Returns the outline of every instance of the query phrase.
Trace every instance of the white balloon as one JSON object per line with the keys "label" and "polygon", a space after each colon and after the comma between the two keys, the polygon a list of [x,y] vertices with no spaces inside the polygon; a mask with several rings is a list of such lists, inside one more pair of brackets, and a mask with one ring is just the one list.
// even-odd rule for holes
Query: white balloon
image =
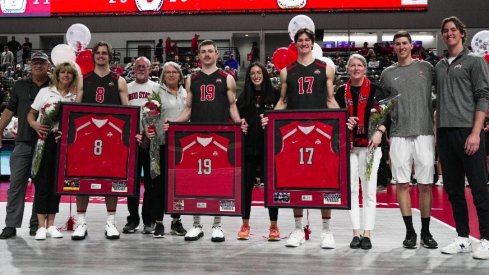
{"label": "white balloon", "polygon": [[82,51],[87,47],[90,42],[91,38],[91,34],[90,31],[85,25],[77,23],[70,26],[67,31],[66,36],[67,43],[77,52]]}
{"label": "white balloon", "polygon": [[313,56],[314,58],[318,58],[323,57],[323,54],[322,49],[320,45],[316,43],[315,42],[312,50]]}
{"label": "white balloon", "polygon": [[331,67],[335,73],[336,71],[336,66],[332,60],[328,57],[318,57],[316,58],[326,63],[328,67]]}
{"label": "white balloon", "polygon": [[294,37],[297,31],[302,28],[306,28],[314,32],[315,30],[315,26],[313,20],[309,17],[305,15],[298,15],[294,17],[293,17],[289,23],[288,28],[288,32],[290,37],[292,41],[294,41]]}
{"label": "white balloon", "polygon": [[56,65],[57,65],[64,62],[75,62],[76,59],[76,55],[74,51],[69,45],[63,44],[59,44],[52,49],[51,54],[51,59],[55,66]]}
{"label": "white balloon", "polygon": [[482,56],[489,53],[489,31],[485,30],[481,31],[474,35],[471,42],[471,46],[473,51],[477,54]]}

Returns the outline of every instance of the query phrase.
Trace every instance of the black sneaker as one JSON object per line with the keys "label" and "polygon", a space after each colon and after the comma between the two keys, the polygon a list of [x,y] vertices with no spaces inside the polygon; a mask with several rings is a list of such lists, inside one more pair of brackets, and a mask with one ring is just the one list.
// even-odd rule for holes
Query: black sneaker
{"label": "black sneaker", "polygon": [[405,240],[403,242],[403,246],[404,248],[413,249],[417,248],[417,234],[415,233],[410,234],[412,235],[406,234]]}
{"label": "black sneaker", "polygon": [[432,235],[429,233],[425,235],[423,234],[421,234],[421,238],[420,243],[422,245],[426,248],[430,249],[434,249],[438,248],[438,243],[434,240]]}
{"label": "black sneaker", "polygon": [[155,228],[153,235],[154,238],[164,238],[165,233],[164,232],[164,225],[161,223],[156,223]]}
{"label": "black sneaker", "polygon": [[361,237],[355,236],[354,236],[350,244],[350,248],[355,249],[356,249],[360,248],[361,242]]}
{"label": "black sneaker", "polygon": [[128,222],[123,228],[123,233],[129,234],[127,233],[133,233],[138,230],[138,224],[136,224],[133,222]]}
{"label": "black sneaker", "polygon": [[171,234],[173,235],[184,236],[187,232],[187,231],[183,226],[180,219],[178,221],[174,222],[172,220],[171,227]]}
{"label": "black sneaker", "polygon": [[363,237],[361,241],[360,247],[365,250],[371,249],[372,247],[371,241],[369,237]]}
{"label": "black sneaker", "polygon": [[28,228],[30,228],[29,231],[29,235],[31,236],[35,236],[37,232],[38,228],[38,225],[36,224],[32,225]]}
{"label": "black sneaker", "polygon": [[16,236],[16,228],[14,227],[5,227],[0,235],[0,239],[8,239],[13,237]]}

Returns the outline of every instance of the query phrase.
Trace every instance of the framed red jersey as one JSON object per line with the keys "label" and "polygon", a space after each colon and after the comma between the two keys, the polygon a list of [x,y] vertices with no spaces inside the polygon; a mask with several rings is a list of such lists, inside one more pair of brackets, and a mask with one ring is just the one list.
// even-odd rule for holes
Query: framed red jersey
{"label": "framed red jersey", "polygon": [[195,214],[229,216],[242,216],[242,162],[243,155],[242,148],[243,139],[240,124],[192,123],[172,123],[167,134],[167,147],[166,164],[167,168],[165,208],[167,213],[177,214]]}
{"label": "framed red jersey", "polygon": [[267,112],[269,123],[266,128],[265,140],[266,148],[265,191],[265,206],[270,207],[299,208],[325,208],[350,209],[349,158],[348,150],[347,119],[346,109],[334,109],[336,110],[272,111]]}
{"label": "framed red jersey", "polygon": [[139,195],[139,185],[136,181],[137,147],[136,135],[139,131],[139,107],[125,106],[67,103],[61,103],[61,114],[60,129],[63,134],[59,143],[59,151],[56,192],[59,194],[128,196]]}

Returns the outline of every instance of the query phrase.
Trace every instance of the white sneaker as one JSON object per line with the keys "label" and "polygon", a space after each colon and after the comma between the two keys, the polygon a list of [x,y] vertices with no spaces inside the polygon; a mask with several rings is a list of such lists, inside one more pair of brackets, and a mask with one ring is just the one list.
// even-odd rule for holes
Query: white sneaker
{"label": "white sneaker", "polygon": [[46,232],[46,228],[42,227],[39,227],[37,231],[36,232],[35,239],[38,240],[46,240],[47,235]]}
{"label": "white sneaker", "polygon": [[195,241],[203,237],[204,235],[202,228],[202,225],[194,225],[185,235],[184,240],[187,241]]}
{"label": "white sneaker", "polygon": [[50,226],[47,230],[47,235],[48,237],[57,238],[62,238],[63,236],[63,234],[59,231],[57,227],[53,226]]}
{"label": "white sneaker", "polygon": [[120,234],[116,227],[115,222],[115,218],[113,215],[109,215],[105,227],[105,234],[107,239],[111,239],[111,240],[120,238]]}
{"label": "white sneaker", "polygon": [[84,218],[80,219],[77,219],[75,226],[76,226],[74,231],[71,237],[72,240],[84,240],[87,235],[88,235],[87,226]]}
{"label": "white sneaker", "polygon": [[475,259],[485,260],[489,259],[489,240],[483,239],[481,239],[479,247],[473,252],[472,257]]}
{"label": "white sneaker", "polygon": [[443,186],[443,179],[440,177],[438,177],[438,179],[436,183],[434,184],[437,186]]}
{"label": "white sneaker", "polygon": [[218,226],[213,226],[212,229],[211,241],[214,242],[224,242],[225,240],[224,232],[223,231],[221,226],[220,225]]}
{"label": "white sneaker", "polygon": [[323,231],[321,234],[321,248],[326,249],[332,249],[336,248],[335,241],[332,232],[329,230],[323,230]]}
{"label": "white sneaker", "polygon": [[297,247],[301,245],[305,242],[305,234],[303,229],[295,229],[290,235],[285,245],[287,247]]}
{"label": "white sneaker", "polygon": [[470,252],[472,251],[472,247],[470,242],[468,238],[458,237],[452,242],[452,243],[442,248],[441,251],[444,254],[453,254]]}

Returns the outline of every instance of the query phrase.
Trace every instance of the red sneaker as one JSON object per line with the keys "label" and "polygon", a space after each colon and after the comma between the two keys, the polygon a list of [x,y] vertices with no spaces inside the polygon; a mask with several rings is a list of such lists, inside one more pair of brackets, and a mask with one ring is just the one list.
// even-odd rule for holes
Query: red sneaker
{"label": "red sneaker", "polygon": [[240,231],[238,233],[237,239],[240,240],[248,240],[250,236],[250,226],[248,225],[242,225]]}
{"label": "red sneaker", "polygon": [[270,226],[269,230],[269,234],[268,241],[280,241],[280,235],[279,228],[276,226]]}

